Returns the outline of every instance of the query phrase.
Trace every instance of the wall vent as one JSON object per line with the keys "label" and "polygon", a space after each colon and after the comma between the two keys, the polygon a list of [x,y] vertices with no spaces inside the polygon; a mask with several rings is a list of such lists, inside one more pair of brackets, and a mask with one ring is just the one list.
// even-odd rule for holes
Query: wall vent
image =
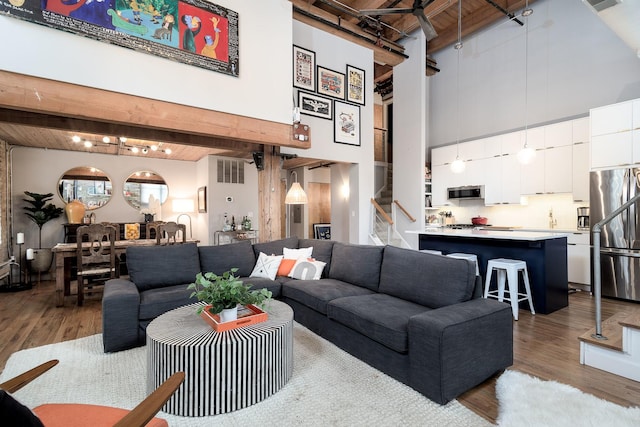
{"label": "wall vent", "polygon": [[240,160],[230,160],[218,159],[217,164],[217,183],[231,183],[244,184],[244,161]]}

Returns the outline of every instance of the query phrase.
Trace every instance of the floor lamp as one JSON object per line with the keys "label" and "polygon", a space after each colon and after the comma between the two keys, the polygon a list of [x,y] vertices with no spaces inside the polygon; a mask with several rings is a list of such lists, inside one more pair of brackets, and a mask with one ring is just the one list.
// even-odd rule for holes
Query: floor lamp
{"label": "floor lamp", "polygon": [[192,222],[191,217],[187,214],[195,212],[195,205],[193,199],[174,199],[172,202],[172,208],[174,212],[179,214],[176,220],[177,223],[180,223],[180,218],[184,216],[187,217],[189,225],[189,238],[192,238]]}

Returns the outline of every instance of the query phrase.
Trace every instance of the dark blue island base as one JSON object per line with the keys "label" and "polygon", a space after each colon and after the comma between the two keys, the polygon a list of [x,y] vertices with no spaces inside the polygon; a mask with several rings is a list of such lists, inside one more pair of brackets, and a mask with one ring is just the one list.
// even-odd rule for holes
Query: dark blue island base
{"label": "dark blue island base", "polygon": [[[565,236],[541,240],[527,240],[491,238],[461,236],[424,233],[419,235],[419,249],[440,250],[444,255],[457,252],[476,254],[478,258],[479,268],[484,284],[488,260],[495,258],[508,258],[526,261],[528,270],[534,306],[536,313],[547,314],[568,306],[567,240]],[[522,301],[521,308],[528,309],[528,302]],[[524,289],[520,275],[520,290]],[[494,272],[493,279],[493,286],[495,286],[496,276]]]}

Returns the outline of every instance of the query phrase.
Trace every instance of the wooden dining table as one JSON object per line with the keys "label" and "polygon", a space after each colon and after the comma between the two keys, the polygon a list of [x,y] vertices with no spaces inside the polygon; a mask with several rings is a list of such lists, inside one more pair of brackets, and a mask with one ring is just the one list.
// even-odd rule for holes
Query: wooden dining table
{"label": "wooden dining table", "polygon": [[[73,264],[72,260],[77,259],[77,243],[58,243],[52,249],[55,259],[55,298],[56,306],[60,307],[64,305],[64,297],[70,295],[71,269]],[[117,257],[125,253],[127,248],[133,246],[153,246],[158,244],[157,239],[136,239],[134,240],[118,240],[114,242],[114,246]],[[198,243],[199,240],[187,239],[187,243]],[[88,247],[90,243],[86,242],[82,245]],[[160,244],[164,243],[161,239]]]}

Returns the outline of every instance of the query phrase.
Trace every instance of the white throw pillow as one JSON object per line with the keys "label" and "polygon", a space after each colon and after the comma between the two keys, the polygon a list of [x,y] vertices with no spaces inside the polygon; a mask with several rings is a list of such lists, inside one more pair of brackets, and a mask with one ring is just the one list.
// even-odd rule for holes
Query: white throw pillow
{"label": "white throw pillow", "polygon": [[268,279],[274,280],[282,259],[283,259],[283,255],[275,255],[269,256],[262,252],[261,252],[254,268],[250,276],[251,277],[270,278]]}
{"label": "white throw pillow", "polygon": [[312,257],[313,247],[302,248],[298,249],[291,249],[284,247],[283,252],[284,259],[294,259],[296,260],[300,258],[308,258]]}
{"label": "white throw pillow", "polygon": [[309,258],[299,258],[291,270],[289,277],[296,279],[305,280],[320,280],[323,270],[326,265],[326,263]]}

